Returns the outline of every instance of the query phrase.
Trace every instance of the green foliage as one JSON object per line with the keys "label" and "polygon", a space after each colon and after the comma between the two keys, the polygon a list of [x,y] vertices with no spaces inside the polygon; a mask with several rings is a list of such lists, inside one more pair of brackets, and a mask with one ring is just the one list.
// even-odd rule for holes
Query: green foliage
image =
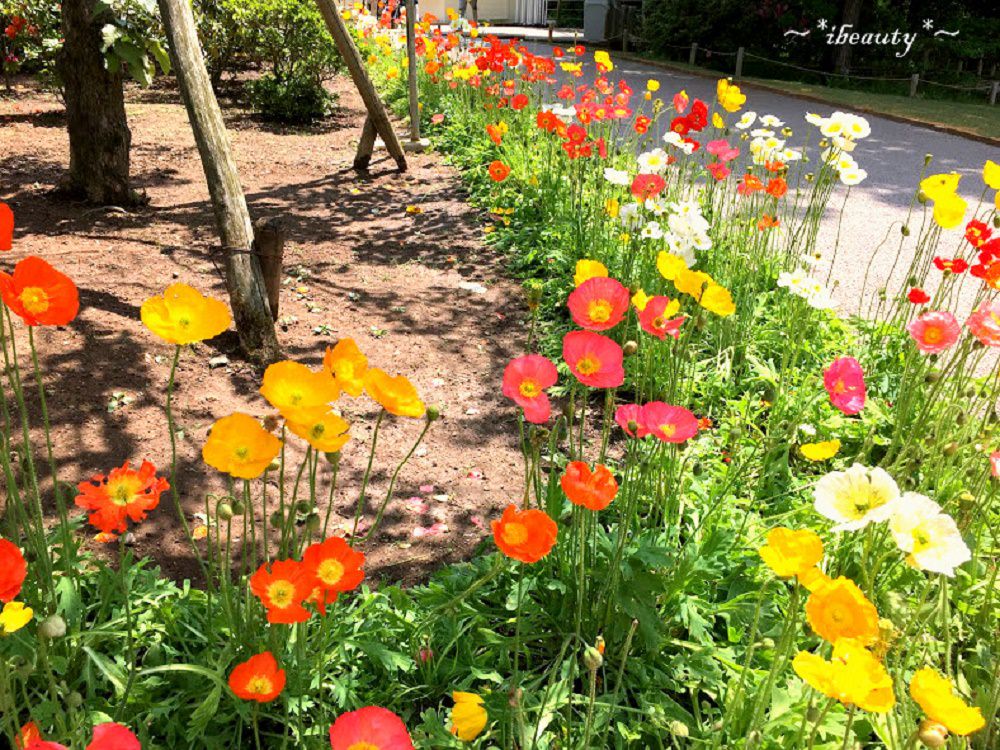
{"label": "green foliage", "polygon": [[246,88],[248,98],[253,108],[269,121],[293,124],[307,124],[319,119],[328,114],[334,100],[321,84],[312,77],[299,73],[280,79],[272,73],[266,73],[262,77],[248,82]]}

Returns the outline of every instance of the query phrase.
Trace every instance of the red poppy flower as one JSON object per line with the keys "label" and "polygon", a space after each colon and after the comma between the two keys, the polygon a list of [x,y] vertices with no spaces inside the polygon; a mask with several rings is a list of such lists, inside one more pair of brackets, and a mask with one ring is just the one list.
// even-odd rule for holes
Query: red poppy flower
{"label": "red poppy flower", "polygon": [[499,160],[494,160],[489,166],[488,170],[491,178],[498,183],[503,182],[509,175],[511,171],[509,167]]}
{"label": "red poppy flower", "polygon": [[641,134],[646,134],[652,121],[648,116],[641,115],[636,118],[633,126],[636,133]]}
{"label": "red poppy flower", "polygon": [[768,181],[765,191],[770,195],[776,198],[782,198],[787,192],[787,183],[782,177],[775,177]]}
{"label": "red poppy flower", "polygon": [[30,256],[17,263],[13,275],[0,272],[0,295],[7,306],[29,326],[44,325],[62,326],[75,318],[79,309],[78,289],[69,278],[38,257]]}
{"label": "red poppy flower", "polygon": [[686,116],[678,116],[671,121],[670,130],[682,136],[686,135],[691,129],[689,121]]}
{"label": "red poppy flower", "polygon": [[18,733],[14,736],[14,747],[18,750],[69,750],[64,745],[54,742],[44,741],[39,728],[35,722],[31,721],[22,726]]}
{"label": "red poppy flower", "polygon": [[280,669],[271,651],[265,651],[236,666],[229,676],[229,685],[234,694],[240,699],[255,701],[259,703],[267,703],[277,698],[285,687],[286,677],[284,670]]}
{"label": "red poppy flower", "polygon": [[330,729],[329,735],[332,750],[414,750],[414,746],[405,725],[398,715],[382,707],[370,706],[340,715]]}
{"label": "red poppy flower", "polygon": [[712,174],[713,178],[717,181],[724,180],[732,171],[722,162],[713,162],[706,165],[707,170]]}
{"label": "red poppy flower", "polygon": [[524,410],[525,420],[535,424],[541,424],[547,421],[552,410],[548,396],[544,391],[556,383],[558,378],[557,369],[551,361],[540,355],[531,354],[516,358],[507,365],[504,372],[502,390],[503,395],[511,399]]}
{"label": "red poppy flower", "polygon": [[5,603],[9,602],[16,598],[20,592],[27,573],[27,563],[20,549],[13,543],[0,537],[0,602]]}
{"label": "red poppy flower", "polygon": [[493,124],[486,124],[486,131],[491,141],[496,145],[501,145],[504,133],[504,130],[502,126]]}
{"label": "red poppy flower", "polygon": [[968,264],[965,260],[960,258],[950,259],[935,257],[932,261],[938,270],[950,272],[956,274],[960,274],[964,272],[968,269]]}
{"label": "red poppy flower", "polygon": [[141,745],[135,734],[128,727],[112,722],[108,722],[94,726],[92,742],[87,746],[86,750],[141,750]]}
{"label": "red poppy flower", "polygon": [[567,303],[574,322],[582,328],[598,331],[607,330],[618,324],[623,318],[629,307],[630,299],[629,290],[616,280],[605,276],[597,276],[586,280],[570,294]]}
{"label": "red poppy flower", "polygon": [[618,387],[624,382],[623,353],[621,347],[609,338],[590,331],[573,331],[565,335],[563,342],[563,357],[575,377],[583,384],[597,388],[607,388]]}
{"label": "red poppy flower", "polygon": [[0,202],[0,251],[11,251],[13,242],[14,218],[13,210],[6,203]]}
{"label": "red poppy flower", "polygon": [[316,585],[309,599],[316,602],[321,613],[325,615],[325,605],[336,601],[339,593],[353,590],[358,587],[365,577],[363,568],[365,557],[364,553],[352,549],[343,538],[333,536],[320,543],[314,543],[305,549],[302,564],[315,580]]}
{"label": "red poppy flower", "polygon": [[557,539],[558,530],[555,522],[543,511],[535,509],[520,511],[512,503],[505,510],[500,520],[493,521],[491,525],[495,542],[504,555],[518,561],[529,564],[537,562],[549,554]]}
{"label": "red poppy flower", "polygon": [[642,438],[650,433],[642,424],[642,407],[638,404],[626,404],[618,407],[615,413],[615,422],[631,437],[638,438]]}
{"label": "red poppy flower", "polygon": [[657,195],[664,190],[666,186],[666,182],[662,176],[655,174],[640,173],[635,176],[631,185],[631,193],[638,201],[643,202],[648,199]]}
{"label": "red poppy flower", "polygon": [[[992,231],[984,222],[973,219],[966,225],[965,237],[968,242],[978,249],[984,245],[991,237]],[[0,217],[0,250],[2,250],[2,217]]]}
{"label": "red poppy flower", "polygon": [[511,107],[515,110],[521,110],[528,106],[529,102],[529,97],[525,94],[521,93],[514,96],[511,101]]}
{"label": "red poppy flower", "polygon": [[677,311],[678,305],[665,296],[657,296],[649,299],[645,307],[639,313],[638,317],[640,328],[662,340],[668,335],[675,339],[679,339],[679,330],[685,319],[683,315],[670,319],[669,315]]}
{"label": "red poppy flower", "polygon": [[648,432],[664,442],[673,443],[682,443],[697,434],[698,428],[698,421],[693,413],[682,407],[669,405],[663,402],[651,402],[643,405],[640,417],[641,424]]}
{"label": "red poppy flower", "polygon": [[848,416],[859,413],[864,406],[866,398],[866,388],[862,368],[859,362],[853,357],[842,357],[834,360],[824,372],[824,386],[828,393],[833,406]]}
{"label": "red poppy flower", "polygon": [[269,570],[267,564],[262,564],[249,580],[251,592],[259,598],[267,611],[267,619],[269,623],[288,624],[309,620],[310,612],[301,605],[312,594],[316,584],[316,580],[302,563],[293,560],[273,561]]}
{"label": "red poppy flower", "polygon": [[78,483],[79,494],[75,500],[76,506],[91,511],[88,522],[101,532],[119,534],[125,532],[129,518],[136,523],[143,521],[149,512],[157,507],[162,493],[170,488],[166,478],[157,478],[155,465],[145,460],[138,471],[131,470],[128,460],[121,467],[111,470],[108,476],[94,475],[90,481]]}
{"label": "red poppy flower", "polygon": [[700,99],[696,99],[691,106],[691,110],[687,116],[689,125],[691,130],[699,131],[706,127],[708,120],[708,109],[706,103]]}
{"label": "red poppy flower", "polygon": [[924,304],[930,301],[930,296],[922,289],[918,287],[914,287],[909,290],[907,297],[912,304]]}
{"label": "red poppy flower", "polygon": [[592,472],[587,462],[575,461],[568,464],[560,480],[560,485],[570,502],[593,511],[598,511],[607,507],[615,498],[619,489],[616,481],[607,467],[598,463]]}

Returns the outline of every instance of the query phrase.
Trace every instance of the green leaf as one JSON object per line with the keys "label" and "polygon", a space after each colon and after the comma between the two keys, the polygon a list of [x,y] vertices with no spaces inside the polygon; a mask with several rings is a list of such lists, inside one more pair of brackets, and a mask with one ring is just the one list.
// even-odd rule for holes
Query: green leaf
{"label": "green leaf", "polygon": [[170,58],[166,50],[158,40],[148,40],[147,47],[155,59],[164,75],[169,75],[171,71],[171,63]]}
{"label": "green leaf", "polygon": [[204,700],[192,713],[187,734],[189,741],[193,741],[197,737],[201,735],[212,719],[217,712],[222,693],[222,689],[221,684],[216,684]]}
{"label": "green leaf", "polygon": [[88,646],[83,646],[83,650],[102,674],[111,682],[118,694],[124,693],[126,680],[125,676],[115,664],[96,652]]}

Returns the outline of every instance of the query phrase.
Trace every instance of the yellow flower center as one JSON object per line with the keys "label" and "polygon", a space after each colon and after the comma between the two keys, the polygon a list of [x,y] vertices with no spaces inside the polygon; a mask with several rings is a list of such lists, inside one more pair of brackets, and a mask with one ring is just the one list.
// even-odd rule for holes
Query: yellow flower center
{"label": "yellow flower center", "polygon": [[321,562],[317,569],[317,575],[320,580],[328,586],[334,586],[341,580],[344,574],[344,566],[339,560],[333,559],[326,559]]}
{"label": "yellow flower center", "polygon": [[244,461],[248,459],[250,452],[249,447],[242,445],[235,448],[234,453],[237,459]]}
{"label": "yellow flower center", "polygon": [[262,675],[258,675],[249,680],[246,687],[247,692],[258,695],[265,695],[273,692],[273,682],[267,677]]}
{"label": "yellow flower center", "polygon": [[347,750],[381,750],[378,746],[364,741],[360,741],[348,746]]}
{"label": "yellow flower center", "polygon": [[316,423],[310,430],[310,434],[313,439],[318,439],[322,437],[325,432],[325,425],[321,423]]}
{"label": "yellow flower center", "polygon": [[267,590],[268,600],[274,606],[280,608],[284,608],[289,606],[293,603],[295,591],[295,587],[291,581],[285,580],[279,580],[269,585]]}
{"label": "yellow flower center", "polygon": [[503,540],[509,545],[514,546],[522,544],[528,539],[528,533],[526,528],[523,524],[517,523],[509,523],[504,526],[502,533]]}
{"label": "yellow flower center", "polygon": [[599,371],[601,364],[599,360],[592,356],[588,355],[577,361],[577,370],[583,375],[590,375]]}
{"label": "yellow flower center", "polygon": [[666,323],[665,317],[659,316],[652,321],[652,326],[656,329],[660,329],[664,327]]}
{"label": "yellow flower center", "polygon": [[932,538],[922,526],[918,526],[912,530],[913,546],[912,553],[914,554],[922,552],[931,547]]}
{"label": "yellow flower center", "polygon": [[926,329],[924,336],[925,343],[934,344],[941,342],[944,337],[943,332],[940,327],[933,326]]}
{"label": "yellow flower center", "polygon": [[123,477],[108,482],[107,489],[109,497],[114,504],[123,507],[133,500],[138,490],[137,483],[132,477]]}
{"label": "yellow flower center", "polygon": [[541,393],[541,389],[536,381],[528,379],[525,379],[519,386],[519,391],[521,395],[527,398],[535,398]]}
{"label": "yellow flower center", "polygon": [[613,309],[611,303],[607,300],[603,299],[591,300],[588,306],[588,316],[594,322],[602,323],[606,322],[610,319]]}
{"label": "yellow flower center", "polygon": [[19,296],[20,301],[27,312],[35,315],[43,313],[49,309],[49,297],[46,291],[39,287],[26,287]]}
{"label": "yellow flower center", "polygon": [[834,393],[839,394],[846,393],[847,389],[846,385],[843,379],[838,379],[835,383],[833,387]]}
{"label": "yellow flower center", "polygon": [[660,425],[660,430],[664,436],[668,437],[672,437],[676,431],[676,426],[670,423],[666,424]]}

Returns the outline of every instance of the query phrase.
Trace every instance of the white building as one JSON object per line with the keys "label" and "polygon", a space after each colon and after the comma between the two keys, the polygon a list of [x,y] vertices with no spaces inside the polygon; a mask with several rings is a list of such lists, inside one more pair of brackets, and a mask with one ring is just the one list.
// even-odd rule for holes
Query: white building
{"label": "white building", "polygon": [[[546,21],[546,0],[478,0],[478,16],[480,21],[487,21],[495,24],[544,25]],[[446,9],[451,8],[458,10],[459,0],[419,0],[419,14],[431,13],[443,20],[446,16]],[[466,17],[471,19],[471,7],[466,12]],[[470,7],[472,0],[467,0]]]}

